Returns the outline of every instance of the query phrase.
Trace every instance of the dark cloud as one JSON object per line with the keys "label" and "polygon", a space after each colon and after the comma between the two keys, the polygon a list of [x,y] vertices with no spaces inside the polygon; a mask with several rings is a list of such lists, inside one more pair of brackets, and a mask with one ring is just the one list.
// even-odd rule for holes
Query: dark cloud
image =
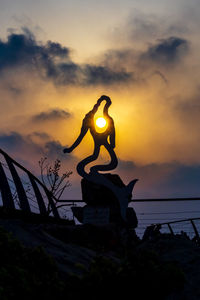
{"label": "dark cloud", "polygon": [[26,64],[30,67],[38,67],[42,66],[46,67],[50,66],[53,62],[53,58],[58,57],[62,57],[69,59],[69,50],[57,43],[53,43],[49,41],[46,45],[41,45],[37,43],[34,36],[28,31],[23,32],[25,33],[19,34],[13,33],[9,35],[6,42],[0,40],[0,70],[10,67],[14,67],[18,65],[26,65]]}
{"label": "dark cloud", "polygon": [[[30,158],[31,156],[33,161],[34,157],[36,160],[33,164],[37,162],[37,159],[42,156],[46,156],[49,160],[59,158],[65,160],[69,160],[73,158],[73,155],[67,155],[63,153],[64,146],[58,141],[52,140],[52,138],[45,133],[34,132],[33,134],[26,135],[22,135],[16,132],[10,132],[12,133],[4,134],[0,135],[0,148],[4,151],[11,155],[19,157],[21,161],[27,161],[28,166],[30,162]],[[35,137],[39,137],[40,141],[39,143],[35,141]]]}
{"label": "dark cloud", "polygon": [[112,84],[121,82],[125,82],[131,79],[132,74],[122,70],[114,70],[104,65],[80,65],[73,62],[70,57],[70,50],[57,43],[49,41],[46,44],[38,43],[32,33],[27,29],[23,27],[23,33],[19,34],[15,33],[10,33],[8,37],[7,41],[0,40],[0,72],[11,68],[22,67],[26,67],[31,71],[37,71],[39,75],[45,79],[52,79],[56,85],[67,85],[71,84],[84,85]]}
{"label": "dark cloud", "polygon": [[[101,64],[107,66],[107,68],[117,70],[120,68],[122,70],[126,70],[123,75],[122,71],[116,75],[120,77],[114,77],[115,81],[119,78],[120,82],[124,79],[126,81],[131,80],[132,83],[136,83],[138,84],[143,83],[151,77],[159,77],[167,85],[169,80],[166,72],[170,70],[165,67],[178,64],[182,62],[182,58],[188,53],[189,47],[189,42],[185,39],[178,37],[168,37],[168,38],[156,40],[156,42],[152,43],[147,47],[143,45],[143,50],[138,50],[137,52],[134,48],[126,48],[118,50],[115,49],[105,52],[101,58]],[[94,75],[94,79],[98,80],[98,74],[101,79],[101,70],[98,71],[95,77]],[[104,70],[102,70],[102,76],[105,80],[107,74],[104,74]]]}
{"label": "dark cloud", "polygon": [[61,63],[57,64],[53,62],[50,62],[52,63],[48,65],[46,69],[46,75],[48,78],[53,80],[56,85],[63,85],[80,84],[81,82],[81,76],[80,76],[82,72],[80,67],[76,64],[72,62],[68,63]]}
{"label": "dark cloud", "polygon": [[108,68],[117,70],[121,68],[127,69],[127,67],[131,68],[131,69],[132,73],[128,73],[131,75],[132,79],[134,79],[134,73],[132,70],[134,70],[133,65],[137,62],[138,58],[138,53],[135,52],[134,49],[128,49],[124,48],[124,49],[117,50],[115,49],[111,49],[105,52],[101,58],[101,64],[107,66]]}
{"label": "dark cloud", "polygon": [[57,157],[61,158],[66,159],[70,157],[63,153],[63,149],[64,147],[59,143],[61,142],[55,141],[48,141],[50,142],[46,142],[44,147],[45,151],[47,157],[51,157],[52,159],[52,157],[57,158]]}
{"label": "dark cloud", "polygon": [[48,78],[53,79],[56,84],[60,85],[64,85],[75,84],[84,86],[93,85],[110,85],[120,83],[125,83],[131,80],[133,76],[132,72],[128,72],[121,70],[114,70],[108,66],[100,65],[88,65],[90,64],[82,65],[78,65],[72,62],[71,63],[51,64],[51,66],[48,66],[47,74]]}
{"label": "dark cloud", "polygon": [[127,173],[131,174],[132,178],[139,178],[136,189],[136,197],[142,198],[161,197],[165,198],[170,197],[198,197],[200,193],[199,183],[200,173],[200,164],[192,165],[186,165],[175,162],[169,163],[164,163],[158,164],[158,163],[143,165],[136,165],[131,161],[127,161],[119,160],[119,167],[121,171]]}
{"label": "dark cloud", "polygon": [[141,58],[145,58],[154,62],[160,63],[161,64],[165,64],[176,63],[180,59],[183,54],[187,53],[188,47],[189,49],[189,44],[187,40],[177,37],[171,37],[164,39],[160,39],[156,44],[149,47],[146,53],[142,54]]}
{"label": "dark cloud", "polygon": [[68,112],[64,110],[60,109],[54,109],[49,111],[43,112],[42,112],[34,116],[33,116],[32,120],[37,122],[52,121],[56,121],[66,119],[72,116],[71,115],[69,112]]}
{"label": "dark cloud", "polygon": [[65,58],[69,56],[70,52],[68,48],[64,47],[63,47],[58,43],[53,42],[49,41],[48,41],[46,45],[46,47],[47,53],[53,57],[60,57]]}
{"label": "dark cloud", "polygon": [[101,84],[108,85],[115,83],[126,82],[132,79],[132,73],[123,71],[116,72],[106,67],[100,66],[94,66],[88,65],[84,67],[84,72],[86,76],[86,84],[89,85]]}
{"label": "dark cloud", "polygon": [[21,134],[14,132],[9,133],[11,134],[2,134],[0,137],[0,147],[4,150],[5,148],[8,152],[9,151],[13,150],[12,151],[16,150],[16,148],[20,147],[20,148],[26,144],[27,144]]}

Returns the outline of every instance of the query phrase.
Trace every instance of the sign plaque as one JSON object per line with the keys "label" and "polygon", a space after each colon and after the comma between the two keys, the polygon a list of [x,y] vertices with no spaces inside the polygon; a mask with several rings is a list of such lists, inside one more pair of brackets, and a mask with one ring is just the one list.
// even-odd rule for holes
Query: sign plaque
{"label": "sign plaque", "polygon": [[100,225],[104,225],[109,224],[109,219],[110,211],[109,207],[98,207],[100,206],[95,207],[89,206],[85,206],[83,210],[83,224],[89,224]]}

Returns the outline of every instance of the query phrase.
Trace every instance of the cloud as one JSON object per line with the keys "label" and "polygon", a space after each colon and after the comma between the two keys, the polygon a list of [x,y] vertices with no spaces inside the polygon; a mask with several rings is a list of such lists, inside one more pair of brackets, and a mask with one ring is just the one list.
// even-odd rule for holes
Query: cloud
{"label": "cloud", "polygon": [[163,13],[156,11],[147,13],[147,9],[143,10],[136,9],[132,10],[127,18],[120,24],[115,26],[115,30],[111,31],[109,37],[110,41],[120,49],[123,47],[128,48],[134,46],[135,49],[143,50],[145,46],[153,41],[161,39],[165,39],[171,36],[177,36],[181,38],[192,37],[192,33],[197,30],[199,23],[199,14],[197,9],[195,12],[190,9],[183,6],[176,11],[177,7],[174,6],[173,14],[169,14],[167,10]]}
{"label": "cloud", "polygon": [[95,85],[97,84],[110,85],[114,83],[121,83],[130,81],[132,78],[132,73],[130,72],[120,71],[116,72],[109,68],[104,66],[94,66],[88,65],[83,68],[86,78],[86,85]]}
{"label": "cloud", "polygon": [[128,34],[128,38],[133,41],[146,41],[146,42],[161,38],[162,37],[166,38],[167,36],[171,35],[173,36],[177,34],[183,36],[190,32],[189,24],[181,20],[181,13],[178,15],[174,14],[174,16],[162,15],[155,14],[151,13],[151,14],[144,13],[140,11],[136,11],[130,15],[125,25]]}
{"label": "cloud", "polygon": [[57,157],[64,159],[70,159],[70,156],[67,156],[67,155],[63,153],[63,147],[64,149],[63,145],[59,144],[61,143],[57,141],[51,141],[53,140],[46,142],[44,146],[44,150],[47,157],[53,158],[57,158]]}
{"label": "cloud", "polygon": [[81,70],[79,66],[76,64],[72,62],[66,63],[59,63],[57,64],[52,61],[51,64],[48,64],[46,70],[46,77],[49,79],[53,80],[53,82],[57,85],[76,85],[80,84],[79,79],[81,74]]}
{"label": "cloud", "polygon": [[68,112],[64,110],[60,109],[54,109],[44,112],[42,112],[33,116],[32,119],[33,121],[37,122],[54,121],[63,120],[67,119],[71,117],[71,114]]}
{"label": "cloud", "polygon": [[177,162],[165,163],[158,164],[158,163],[142,165],[136,164],[131,161],[119,160],[119,168],[124,176],[128,177],[128,181],[134,178],[140,178],[135,189],[135,198],[142,198],[161,197],[165,198],[170,197],[198,197],[200,192],[199,184],[200,168],[200,164],[190,165],[185,165]]}
{"label": "cloud", "polygon": [[189,42],[184,39],[177,37],[170,37],[165,39],[161,39],[154,45],[150,46],[146,52],[146,53],[142,54],[141,59],[148,59],[154,62],[156,62],[160,64],[170,65],[179,61],[182,55],[187,53],[189,46]]}
{"label": "cloud", "polygon": [[90,86],[104,85],[106,86],[115,84],[120,83],[125,83],[129,82],[132,78],[132,72],[127,72],[123,70],[113,70],[113,69],[103,65],[87,64],[78,65],[72,62],[68,63],[52,64],[48,69],[47,74],[48,78],[52,79],[58,85],[76,85],[85,87]]}
{"label": "cloud", "polygon": [[0,71],[1,71],[7,68],[22,65],[22,66],[27,64],[31,67],[44,66],[48,67],[53,62],[53,58],[57,57],[62,58],[69,59],[69,49],[66,48],[57,43],[48,42],[44,45],[39,45],[36,41],[34,36],[29,30],[25,30],[24,33],[19,34],[13,33],[9,34],[7,41],[0,40]]}
{"label": "cloud", "polygon": [[[134,44],[130,45],[129,48],[115,49],[111,49],[105,52],[99,59],[101,64],[106,66],[110,69],[121,70],[126,70],[125,74],[121,73],[120,80],[125,79],[125,82],[129,83],[134,84],[134,86],[140,85],[141,83],[145,84],[151,77],[155,77],[155,75],[159,78],[166,84],[168,83],[168,73],[171,67],[179,66],[183,63],[185,58],[189,56],[190,42],[186,39],[182,38],[178,36],[171,36],[161,39],[151,40],[151,43],[145,44],[143,46],[139,51],[134,48]],[[102,71],[102,75],[106,78],[106,74]]]}
{"label": "cloud", "polygon": [[[170,84],[171,79],[176,73],[178,77],[181,70],[181,66],[184,70],[184,64],[190,56],[191,44],[189,40],[182,38],[178,36],[170,36],[165,38],[153,40],[149,43],[143,45],[142,49],[136,51],[134,48],[130,49],[132,48],[117,51],[117,50],[109,52],[109,55],[106,55],[106,61],[108,64],[108,57],[109,59],[109,63],[115,66],[119,65],[123,68],[132,73],[132,83],[139,86],[143,86],[148,85],[152,82],[154,86],[157,85],[156,91],[163,82],[166,85]],[[174,71],[176,67],[179,68],[177,73]],[[157,78],[161,82],[159,82],[153,78]]]}
{"label": "cloud", "polygon": [[184,97],[184,96],[180,99],[172,99],[174,103],[173,110],[175,114],[177,119],[178,119],[182,122],[190,129],[193,127],[193,129],[197,129],[200,130],[199,118],[200,114],[200,86],[195,92],[195,93],[190,95],[190,97]]}
{"label": "cloud", "polygon": [[[28,135],[23,135],[17,132],[11,132],[7,134],[0,134],[0,147],[4,151],[11,155],[16,159],[27,163],[27,165],[35,165],[40,157],[45,156],[49,158],[47,159],[53,160],[57,158],[64,160],[70,161],[73,157],[73,155],[69,156],[65,155],[63,151],[64,146],[58,141],[54,140],[48,135],[45,133],[35,132]],[[31,161],[30,159],[31,156]]]}
{"label": "cloud", "polygon": [[1,148],[6,149],[8,149],[8,151],[13,150],[11,151],[15,150],[20,147],[20,148],[24,146],[24,144],[28,145],[28,141],[25,142],[24,138],[18,133],[17,132],[13,132],[9,134],[2,134],[0,137],[0,142]]}

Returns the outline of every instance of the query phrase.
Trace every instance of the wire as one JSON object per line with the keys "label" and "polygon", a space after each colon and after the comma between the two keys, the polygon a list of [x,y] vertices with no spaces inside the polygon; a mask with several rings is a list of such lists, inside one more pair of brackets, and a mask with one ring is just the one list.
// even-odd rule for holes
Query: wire
{"label": "wire", "polygon": [[200,213],[200,211],[185,211],[181,212],[162,212],[148,213],[139,213],[136,215],[153,215],[160,214],[158,215],[164,214],[168,214],[166,215],[171,214],[178,214],[193,213]]}
{"label": "wire", "polygon": [[140,219],[143,221],[158,221],[162,220],[160,221],[165,220],[171,220],[175,221],[178,220],[182,220],[182,218],[175,218],[177,219],[171,218],[157,218],[155,219]]}

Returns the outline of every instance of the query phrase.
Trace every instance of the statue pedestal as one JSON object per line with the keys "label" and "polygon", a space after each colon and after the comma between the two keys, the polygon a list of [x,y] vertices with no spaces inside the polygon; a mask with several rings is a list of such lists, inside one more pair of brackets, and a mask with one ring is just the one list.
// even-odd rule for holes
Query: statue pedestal
{"label": "statue pedestal", "polygon": [[[86,179],[81,179],[82,195],[82,199],[87,204],[83,207],[71,207],[74,214],[80,223],[86,224],[105,225],[111,223],[125,225],[132,228],[136,228],[138,223],[137,217],[133,208],[129,207],[128,208],[128,204],[131,200],[131,195],[128,196],[128,200],[127,204],[126,213],[126,221],[122,218],[119,201],[114,194],[110,189],[102,185],[96,184]],[[126,186],[117,174],[102,174],[115,185],[121,188],[125,188]]]}

